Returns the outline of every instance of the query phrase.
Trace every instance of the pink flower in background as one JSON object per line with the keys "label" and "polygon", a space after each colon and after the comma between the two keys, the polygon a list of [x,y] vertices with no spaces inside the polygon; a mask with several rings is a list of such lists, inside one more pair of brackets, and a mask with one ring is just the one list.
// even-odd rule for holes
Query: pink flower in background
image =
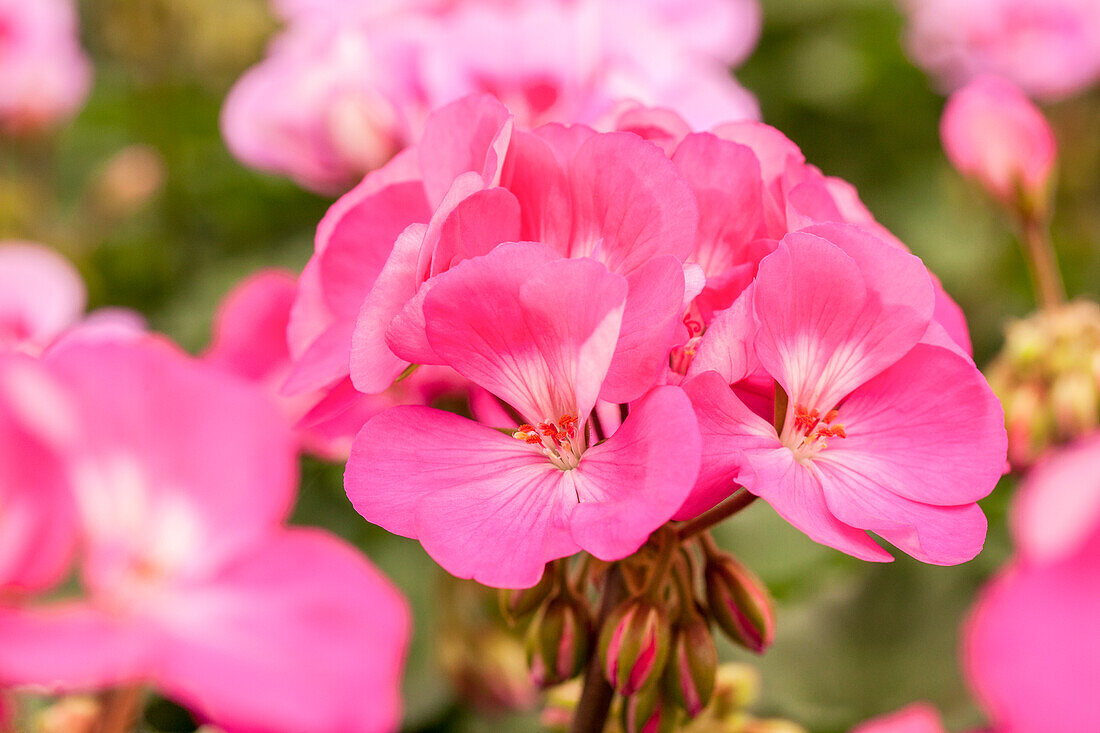
{"label": "pink flower in background", "polygon": [[1100,639],[1095,621],[1100,617],[1100,436],[1094,435],[1042,461],[1025,480],[1013,508],[1012,520],[1018,555],[984,590],[964,630],[963,655],[967,675],[974,691],[988,713],[998,733],[1034,733],[1040,731],[1083,731],[1100,729],[1100,710],[1094,694],[1100,684]]}
{"label": "pink flower in background", "polygon": [[1092,0],[900,0],[909,19],[906,40],[909,51],[916,63],[935,76],[947,91],[954,90],[985,74],[994,74],[1010,80],[1032,97],[1051,100],[1079,93],[1100,80],[1100,5]]}
{"label": "pink flower in background", "polygon": [[[1002,473],[1006,446],[1002,409],[980,373],[934,320],[934,286],[921,261],[853,226],[826,225],[787,235],[774,253],[763,259],[754,283],[730,309],[720,314],[704,337],[685,386],[696,407],[703,436],[703,461],[699,481],[678,516],[691,517],[722,499],[739,483],[769,502],[778,513],[815,540],[866,560],[890,560],[890,556],[864,533],[871,530],[918,559],[935,564],[954,564],[971,559],[982,548],[987,522],[975,502],[989,493]],[[771,381],[779,382],[788,400],[781,433],[773,427],[767,399]]]}
{"label": "pink flower in background", "polygon": [[946,733],[939,713],[931,706],[924,703],[915,703],[893,713],[875,719],[862,724],[853,729],[850,733]]}
{"label": "pink flower in background", "polygon": [[13,596],[46,589],[60,581],[69,567],[77,542],[76,511],[69,489],[62,458],[73,440],[75,428],[72,411],[61,391],[37,361],[25,355],[0,353],[0,603]]}
{"label": "pink flower in background", "polygon": [[76,9],[72,0],[36,0],[30,3],[19,0],[0,0],[0,131],[19,133],[34,131],[65,120],[77,111],[86,98],[91,83],[91,64],[79,45]]}
{"label": "pink flower in background", "polygon": [[15,349],[37,354],[82,317],[87,299],[84,283],[76,268],[56,252],[38,244],[10,240],[0,242],[0,350]]}
{"label": "pink flower in background", "polygon": [[1057,161],[1057,145],[1053,132],[1041,111],[1012,83],[1001,78],[986,76],[977,79],[950,96],[939,126],[945,152],[953,165],[963,175],[976,180],[994,197],[1009,207],[1044,206],[1052,173]]}
{"label": "pink flower in background", "polygon": [[85,315],[86,289],[80,275],[70,262],[49,248],[34,243],[8,240],[0,242],[0,352],[13,350],[35,355],[61,340],[123,338],[142,333],[145,329],[144,319],[134,311],[121,308],[102,308]]}
{"label": "pink flower in background", "polygon": [[729,76],[728,67],[744,59],[760,32],[760,10],[755,0],[698,0],[676,3],[654,0],[626,5],[606,0],[527,0],[523,1],[378,3],[357,0],[337,4],[328,0],[286,0],[276,5],[291,25],[271,46],[268,57],[244,76],[230,94],[222,115],[222,128],[231,151],[246,164],[292,177],[306,187],[325,193],[342,190],[419,136],[430,111],[474,92],[491,93],[507,104],[523,127],[550,122],[594,122],[621,98],[677,107],[697,126],[759,116],[755,100]]}
{"label": "pink flower in background", "polygon": [[464,261],[439,277],[423,300],[427,342],[443,361],[505,402],[525,421],[502,432],[453,414],[422,407],[396,407],[369,421],[357,438],[344,479],[350,500],[365,518],[395,533],[419,539],[431,556],[452,574],[499,587],[530,587],[538,581],[547,561],[585,550],[606,561],[631,555],[677,510],[694,481],[699,459],[698,433],[690,404],[680,388],[659,386],[635,403],[623,424],[606,441],[592,414],[625,326],[628,281],[592,259],[563,259],[543,244],[503,244],[489,254]]}
{"label": "pink flower in background", "polygon": [[283,527],[294,496],[297,473],[293,437],[262,390],[183,355],[165,342],[149,338],[120,342],[76,342],[51,349],[43,362],[73,400],[80,429],[77,441],[65,454],[81,526],[80,578],[86,595],[78,599],[0,608],[0,678],[13,685],[34,684],[60,690],[95,689],[148,682],[224,729],[279,732],[380,731],[396,729],[399,712],[398,684],[409,632],[408,610],[398,593],[356,550],[322,531]]}

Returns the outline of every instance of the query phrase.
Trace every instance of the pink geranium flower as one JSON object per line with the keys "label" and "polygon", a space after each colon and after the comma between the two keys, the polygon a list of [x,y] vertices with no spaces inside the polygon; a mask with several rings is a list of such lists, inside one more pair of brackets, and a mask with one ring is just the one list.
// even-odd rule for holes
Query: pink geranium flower
{"label": "pink geranium flower", "polygon": [[1014,733],[1051,730],[1082,731],[1100,729],[1100,707],[1096,706],[1095,691],[1100,683],[1100,636],[1096,632],[1096,620],[1100,615],[1100,436],[1093,435],[1039,463],[1022,485],[1011,515],[1018,555],[984,590],[964,630],[963,656],[969,682],[999,731]]}
{"label": "pink geranium flower", "polygon": [[282,732],[377,731],[395,729],[399,712],[398,681],[408,637],[408,611],[396,590],[353,549],[323,532],[282,526],[293,500],[296,472],[294,443],[286,424],[260,389],[189,358],[159,340],[145,339],[122,342],[74,342],[51,350],[44,361],[75,404],[80,436],[65,456],[81,524],[80,578],[85,592],[83,598],[0,609],[0,678],[13,685],[33,684],[69,691],[149,682],[225,730]]}
{"label": "pink geranium flower", "polygon": [[1091,0],[902,0],[901,5],[909,17],[907,45],[915,62],[935,76],[948,92],[961,87],[980,75],[993,74],[1009,79],[1031,96],[1046,99],[1056,99],[1081,92],[1100,79],[1100,6]]}
{"label": "pink geranium flower", "polygon": [[0,0],[0,130],[18,133],[35,131],[68,118],[82,105],[90,87],[91,64],[79,45],[76,8],[71,0],[38,0],[31,2],[16,0]]}
{"label": "pink geranium flower", "polygon": [[590,258],[564,259],[543,244],[522,243],[500,245],[487,255],[466,260],[438,277],[423,301],[427,340],[434,353],[464,376],[493,393],[517,413],[519,420],[503,432],[452,414],[421,407],[397,407],[370,420],[358,436],[344,477],[350,500],[365,518],[398,534],[419,539],[429,553],[450,573],[499,587],[529,587],[539,581],[545,562],[584,550],[609,561],[634,553],[678,508],[693,483],[699,460],[698,432],[688,399],[678,387],[657,387],[635,403],[623,424],[607,440],[593,412],[627,322],[628,281]]}
{"label": "pink geranium flower", "polygon": [[754,98],[730,77],[729,66],[743,60],[759,35],[760,13],[756,0],[648,0],[627,5],[606,0],[536,0],[487,2],[377,2],[373,0],[283,0],[277,5],[291,25],[272,45],[267,58],[242,78],[227,99],[221,123],[229,148],[246,164],[288,176],[321,193],[346,190],[356,179],[420,136],[430,111],[473,93],[488,93],[505,102],[525,128],[553,121],[594,123],[622,97],[677,107],[698,126],[759,116]]}
{"label": "pink geranium flower", "polygon": [[1057,145],[1052,129],[1040,110],[1010,81],[983,75],[949,97],[940,124],[940,132],[945,152],[956,169],[965,176],[976,179],[992,196],[1012,208],[1045,206],[1050,179],[1057,160]]}
{"label": "pink geranium flower", "polygon": [[[825,225],[785,236],[776,252],[764,259],[752,287],[713,323],[690,370],[686,388],[696,406],[703,436],[703,466],[698,484],[678,515],[690,517],[721,499],[738,483],[768,501],[783,517],[818,541],[867,560],[890,560],[890,556],[863,532],[870,529],[921,561],[949,565],[971,559],[981,548],[987,524],[975,502],[990,492],[1002,472],[1006,443],[1001,407],[975,366],[934,320],[934,287],[921,261],[853,226]],[[780,432],[772,425],[767,394],[776,382],[788,400]]]}

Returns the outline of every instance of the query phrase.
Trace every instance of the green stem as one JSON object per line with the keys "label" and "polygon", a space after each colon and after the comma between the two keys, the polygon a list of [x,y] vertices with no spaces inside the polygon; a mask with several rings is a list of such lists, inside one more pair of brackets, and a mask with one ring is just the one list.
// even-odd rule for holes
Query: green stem
{"label": "green stem", "polygon": [[723,502],[694,518],[680,525],[678,529],[678,535],[681,541],[700,533],[734,515],[755,501],[757,497],[742,487]]}
{"label": "green stem", "polygon": [[1022,242],[1025,256],[1031,273],[1039,304],[1043,309],[1054,309],[1064,304],[1066,299],[1065,289],[1058,265],[1055,251],[1046,223],[1038,216],[1027,216],[1021,224],[1023,231]]}
{"label": "green stem", "polygon": [[[571,733],[602,733],[607,721],[614,692],[604,676],[598,653],[592,653],[585,675],[582,693],[570,729]],[[619,564],[614,564],[606,573],[603,594],[597,620],[596,631],[597,636],[612,612],[626,594]]]}

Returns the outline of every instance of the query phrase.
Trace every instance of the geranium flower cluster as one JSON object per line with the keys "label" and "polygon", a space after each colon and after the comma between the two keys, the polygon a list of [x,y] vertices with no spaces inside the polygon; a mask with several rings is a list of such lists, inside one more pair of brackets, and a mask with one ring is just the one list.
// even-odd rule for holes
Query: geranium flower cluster
{"label": "geranium flower cluster", "polygon": [[958,309],[920,261],[868,213],[851,186],[808,165],[796,145],[772,127],[754,122],[729,123],[698,133],[667,109],[622,108],[604,133],[583,125],[525,127],[494,97],[472,95],[433,113],[420,140],[337,202],[320,226],[316,252],[301,278],[289,330],[295,362],[288,390],[328,390],[335,406],[352,385],[363,393],[380,393],[419,364],[449,368],[474,386],[473,420],[423,406],[394,407],[370,419],[356,437],[345,478],[349,498],[367,520],[419,541],[448,572],[502,588],[536,584],[546,562],[584,550],[606,561],[630,556],[666,521],[695,517],[744,485],[813,539],[867,560],[890,560],[868,529],[925,562],[952,564],[974,557],[984,541],[985,519],[975,502],[990,491],[1003,471],[1006,444],[1002,409],[970,358],[965,322]]}
{"label": "geranium flower cluster", "polygon": [[724,119],[752,118],[758,114],[755,99],[731,78],[728,67],[741,63],[754,46],[761,26],[757,0],[649,0],[627,3],[604,0],[538,0],[378,2],[374,0],[284,0],[274,4],[288,25],[272,44],[267,58],[244,75],[227,98],[221,123],[229,147],[238,158],[252,166],[292,177],[303,186],[322,192],[341,192],[419,136],[429,111],[471,92],[488,92],[505,101],[523,124],[550,122],[594,122],[622,97],[675,107],[695,124],[708,126]]}
{"label": "geranium flower cluster", "polygon": [[222,358],[191,358],[123,312],[98,312],[82,318],[84,286],[65,260],[36,245],[10,242],[0,249],[0,552],[0,685],[58,692],[153,687],[225,730],[282,733],[393,730],[400,716],[399,682],[409,636],[409,614],[402,596],[357,550],[323,531],[285,526],[297,486],[297,439],[262,380],[232,373]]}

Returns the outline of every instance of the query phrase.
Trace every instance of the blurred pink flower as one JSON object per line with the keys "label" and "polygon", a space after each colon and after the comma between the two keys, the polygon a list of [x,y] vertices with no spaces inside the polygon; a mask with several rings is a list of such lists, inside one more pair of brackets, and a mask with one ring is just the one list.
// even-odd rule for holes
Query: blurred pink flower
{"label": "blurred pink flower", "polygon": [[[978,370],[933,319],[935,295],[932,281],[920,260],[854,226],[829,224],[786,235],[775,252],[762,260],[756,280],[731,308],[719,315],[704,336],[685,386],[696,407],[703,436],[703,465],[699,481],[678,516],[689,517],[714,504],[739,484],[768,501],[778,513],[815,540],[866,560],[892,559],[863,530],[872,531],[921,561],[953,565],[973,558],[983,546],[987,521],[975,502],[990,492],[1002,473],[1006,446],[1002,409]],[[768,413],[754,412],[734,387],[748,378],[759,391],[759,376],[778,382],[788,399],[782,431],[777,433]]]}
{"label": "blurred pink flower", "polygon": [[907,46],[916,63],[935,76],[947,91],[957,89],[981,75],[992,74],[1009,79],[1030,96],[1050,100],[1073,95],[1086,89],[1100,79],[1100,5],[1091,0],[899,0],[909,19],[906,35]]}
{"label": "blurred pink flower", "polygon": [[36,360],[20,354],[0,353],[0,603],[15,595],[46,589],[59,582],[67,571],[75,550],[77,539],[76,512],[66,478],[62,456],[70,447],[75,434],[74,414],[63,393]]}
{"label": "blurred pink flower", "polygon": [[452,574],[499,587],[530,587],[540,579],[545,562],[585,550],[604,560],[620,559],[636,551],[678,508],[693,483],[699,460],[698,432],[690,404],[679,387],[657,387],[639,400],[612,436],[602,442],[591,417],[625,326],[628,281],[592,259],[565,259],[543,244],[501,244],[486,255],[465,260],[438,277],[423,300],[427,342],[440,359],[514,408],[523,423],[505,433],[452,414],[423,407],[396,407],[370,420],[358,436],[344,478],[349,497],[364,518],[398,534],[419,539],[430,555]]}
{"label": "blurred pink flower", "polygon": [[0,241],[0,351],[13,349],[37,354],[82,317],[86,301],[86,290],[81,276],[69,261],[52,250],[32,242]]}
{"label": "blurred pink flower", "polygon": [[227,100],[222,118],[223,133],[232,152],[247,164],[294,178],[302,185],[321,192],[339,192],[418,137],[431,110],[474,92],[489,92],[506,103],[524,127],[549,122],[594,122],[621,97],[677,107],[698,126],[759,115],[755,100],[729,76],[728,65],[742,61],[759,35],[760,13],[756,0],[647,0],[627,5],[607,0],[539,0],[484,2],[444,0],[411,3],[315,0],[285,0],[276,5],[291,25],[272,45],[268,57],[242,78]]}
{"label": "blurred pink flower", "polygon": [[91,689],[148,682],[226,730],[294,733],[393,730],[399,714],[398,684],[409,632],[408,609],[398,593],[357,551],[321,531],[283,527],[293,499],[297,474],[295,442],[263,391],[184,355],[163,341],[148,338],[109,342],[78,341],[49,350],[43,362],[75,402],[80,428],[79,440],[66,454],[82,529],[80,576],[86,597],[0,609],[0,676],[6,683],[43,685],[58,690]]}
{"label": "blurred pink flower", "polygon": [[924,703],[914,703],[900,710],[864,723],[853,729],[850,733],[946,733],[939,714],[932,706]]}
{"label": "blurred pink flower", "polygon": [[76,8],[71,0],[0,0],[0,131],[19,133],[34,131],[67,119],[82,105],[90,87],[91,77],[90,62],[79,45]]}
{"label": "blurred pink flower", "polygon": [[962,175],[975,179],[994,197],[1010,208],[1044,208],[1053,169],[1057,161],[1057,145],[1053,132],[1041,111],[1012,83],[997,77],[985,76],[977,79],[950,96],[939,126],[945,152],[951,162]]}
{"label": "blurred pink flower", "polygon": [[145,320],[136,312],[121,308],[102,308],[85,315],[86,289],[80,275],[70,262],[49,248],[30,242],[0,240],[0,351],[16,351],[36,355],[62,340],[81,339],[123,338],[144,332]]}
{"label": "blurred pink flower", "polygon": [[1083,731],[1100,729],[1100,709],[1094,696],[1100,682],[1100,638],[1095,621],[1100,617],[1100,435],[1094,435],[1042,461],[1025,480],[1012,511],[1018,554],[983,591],[965,628],[963,648],[965,665],[971,685],[1000,733],[1033,733],[1039,731]]}

